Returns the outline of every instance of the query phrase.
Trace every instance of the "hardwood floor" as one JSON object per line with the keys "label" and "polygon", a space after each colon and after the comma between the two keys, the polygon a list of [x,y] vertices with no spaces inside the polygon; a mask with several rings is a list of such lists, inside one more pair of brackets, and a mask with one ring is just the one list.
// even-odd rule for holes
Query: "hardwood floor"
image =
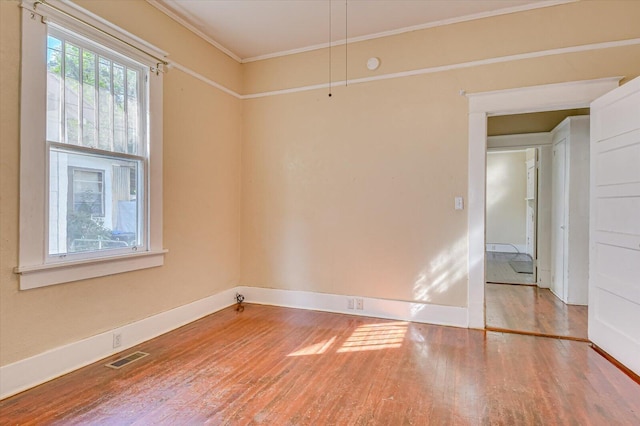
{"label": "hardwood floor", "polygon": [[518,425],[541,424],[640,424],[640,386],[583,342],[455,328],[248,304],[241,314],[229,308],[124,352],[143,351],[151,354],[119,370],[107,369],[103,363],[117,359],[117,355],[0,402],[2,424],[47,424],[176,425],[221,424],[316,425],[491,424]]}
{"label": "hardwood floor", "polygon": [[485,290],[486,316],[486,327],[493,328],[543,334],[553,336],[572,337],[582,339],[587,339],[587,306],[567,305],[551,293],[550,289],[543,289],[536,286],[529,286],[494,284],[486,284]]}

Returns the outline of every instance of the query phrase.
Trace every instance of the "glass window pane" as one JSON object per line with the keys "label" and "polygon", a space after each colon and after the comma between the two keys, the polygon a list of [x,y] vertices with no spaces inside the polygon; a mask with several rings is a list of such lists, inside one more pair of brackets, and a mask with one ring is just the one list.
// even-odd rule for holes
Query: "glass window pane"
{"label": "glass window pane", "polygon": [[89,51],[83,50],[82,55],[83,64],[82,69],[83,73],[82,77],[83,87],[82,93],[83,99],[83,121],[82,125],[83,139],[83,145],[88,147],[97,148],[97,110],[96,99],[97,95],[96,72],[96,62],[97,58],[95,53]]}
{"label": "glass window pane", "polygon": [[82,153],[64,149],[52,148],[50,158],[49,246],[49,255],[118,249],[137,245],[142,239],[141,211],[142,207],[141,201],[138,197],[142,165],[140,160],[128,160]]}
{"label": "glass window pane", "polygon": [[62,142],[61,133],[62,89],[63,85],[62,80],[62,41],[49,35],[47,42],[47,115],[46,128],[47,140],[57,142]]}
{"label": "glass window pane", "polygon": [[144,88],[141,83],[143,73],[120,62],[114,62],[107,53],[103,56],[98,53],[99,47],[94,51],[70,36],[68,41],[56,33],[48,35],[47,44],[47,137],[49,141],[73,144],[110,151],[137,154],[144,148],[140,139],[143,135],[142,99],[141,92]]}
{"label": "glass window pane", "polygon": [[125,112],[125,68],[118,64],[114,63],[113,68],[113,78],[114,120],[114,151],[119,152],[127,152],[126,145]]}
{"label": "glass window pane", "polygon": [[100,149],[108,150],[112,150],[113,142],[113,109],[112,88],[111,61],[100,56],[99,61],[99,145]]}
{"label": "glass window pane", "polygon": [[127,153],[136,154],[138,150],[139,138],[139,134],[138,130],[139,126],[138,91],[138,86],[139,72],[129,69],[127,71]]}
{"label": "glass window pane", "polygon": [[65,43],[64,76],[65,74],[64,85],[64,103],[65,125],[65,139],[67,143],[74,144],[79,144],[80,126],[80,110],[79,106],[80,90],[79,75],[80,69],[79,48],[69,43]]}

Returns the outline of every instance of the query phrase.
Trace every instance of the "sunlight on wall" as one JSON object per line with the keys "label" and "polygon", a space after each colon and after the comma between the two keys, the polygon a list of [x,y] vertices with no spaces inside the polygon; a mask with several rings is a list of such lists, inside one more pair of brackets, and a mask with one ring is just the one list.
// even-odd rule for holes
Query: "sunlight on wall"
{"label": "sunlight on wall", "polygon": [[286,356],[294,356],[317,355],[322,354],[326,352],[333,344],[336,339],[336,335],[330,339],[325,340],[321,342],[307,346],[301,349],[291,353]]}
{"label": "sunlight on wall", "polygon": [[486,197],[486,206],[487,214],[503,199],[508,191],[508,185],[504,185],[505,180],[509,178],[508,174],[506,162],[491,161],[496,155],[503,154],[500,152],[493,153],[489,152],[487,154],[486,185],[487,190]]}
{"label": "sunlight on wall", "polygon": [[526,244],[526,181],[527,171],[525,150],[512,150],[510,151],[496,151],[487,153],[486,210],[486,230],[487,240],[490,244],[497,243],[520,245]]}
{"label": "sunlight on wall", "polygon": [[[414,300],[424,302],[430,302],[435,294],[439,294],[445,292],[453,284],[464,277],[467,272],[467,236],[462,236],[452,244],[442,249],[435,257],[416,277],[413,288],[413,294]],[[417,314],[424,306],[417,305],[412,308],[412,315]]]}
{"label": "sunlight on wall", "polygon": [[337,351],[339,353],[364,351],[388,349],[401,347],[407,330],[408,322],[391,322],[387,323],[378,323],[359,326]]}

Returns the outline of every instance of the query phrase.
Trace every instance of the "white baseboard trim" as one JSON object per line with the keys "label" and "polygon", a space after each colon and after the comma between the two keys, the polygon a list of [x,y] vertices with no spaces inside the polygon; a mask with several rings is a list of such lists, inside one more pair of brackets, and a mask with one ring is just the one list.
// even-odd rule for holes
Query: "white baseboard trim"
{"label": "white baseboard trim", "polygon": [[[465,328],[469,326],[467,307],[455,307],[404,301],[301,291],[283,290],[243,286],[239,286],[202,299],[73,343],[58,347],[34,356],[0,367],[0,399],[6,398],[132,347],[232,305],[236,292],[243,293],[246,303],[252,303],[321,311],[361,316],[461,327]],[[347,309],[348,298],[358,298],[363,300],[363,310]],[[122,333],[122,346],[115,349],[113,347],[113,333]]]}
{"label": "white baseboard trim", "polygon": [[[269,305],[363,316],[416,322],[467,328],[468,324],[467,308],[438,305],[405,301],[341,295],[303,291],[285,290],[256,287],[242,287],[237,287],[237,291],[243,294],[246,302]],[[347,309],[349,298],[358,298],[363,300],[363,310]]]}
{"label": "white baseboard trim", "polygon": [[[187,324],[229,306],[234,303],[235,289],[229,289],[208,297],[149,317],[88,338],[55,348],[34,356],[0,367],[0,400],[11,396],[132,347],[136,345]],[[113,348],[113,333],[122,333],[122,345],[117,348]]]}
{"label": "white baseboard trim", "polygon": [[495,243],[486,243],[486,251],[495,252],[516,253],[516,251],[525,254],[527,249],[525,244],[519,244],[511,245],[513,244]]}

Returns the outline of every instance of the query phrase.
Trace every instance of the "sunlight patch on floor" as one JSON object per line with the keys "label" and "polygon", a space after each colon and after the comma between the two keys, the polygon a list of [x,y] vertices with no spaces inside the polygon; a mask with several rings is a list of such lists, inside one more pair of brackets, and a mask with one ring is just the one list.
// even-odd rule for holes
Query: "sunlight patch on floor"
{"label": "sunlight patch on floor", "polygon": [[339,353],[365,351],[398,348],[402,346],[407,329],[408,322],[390,322],[382,323],[370,324],[359,326],[337,351]]}
{"label": "sunlight patch on floor", "polygon": [[330,339],[319,342],[305,347],[289,354],[290,357],[296,356],[317,355],[325,353],[332,345],[336,339],[336,335]]}

